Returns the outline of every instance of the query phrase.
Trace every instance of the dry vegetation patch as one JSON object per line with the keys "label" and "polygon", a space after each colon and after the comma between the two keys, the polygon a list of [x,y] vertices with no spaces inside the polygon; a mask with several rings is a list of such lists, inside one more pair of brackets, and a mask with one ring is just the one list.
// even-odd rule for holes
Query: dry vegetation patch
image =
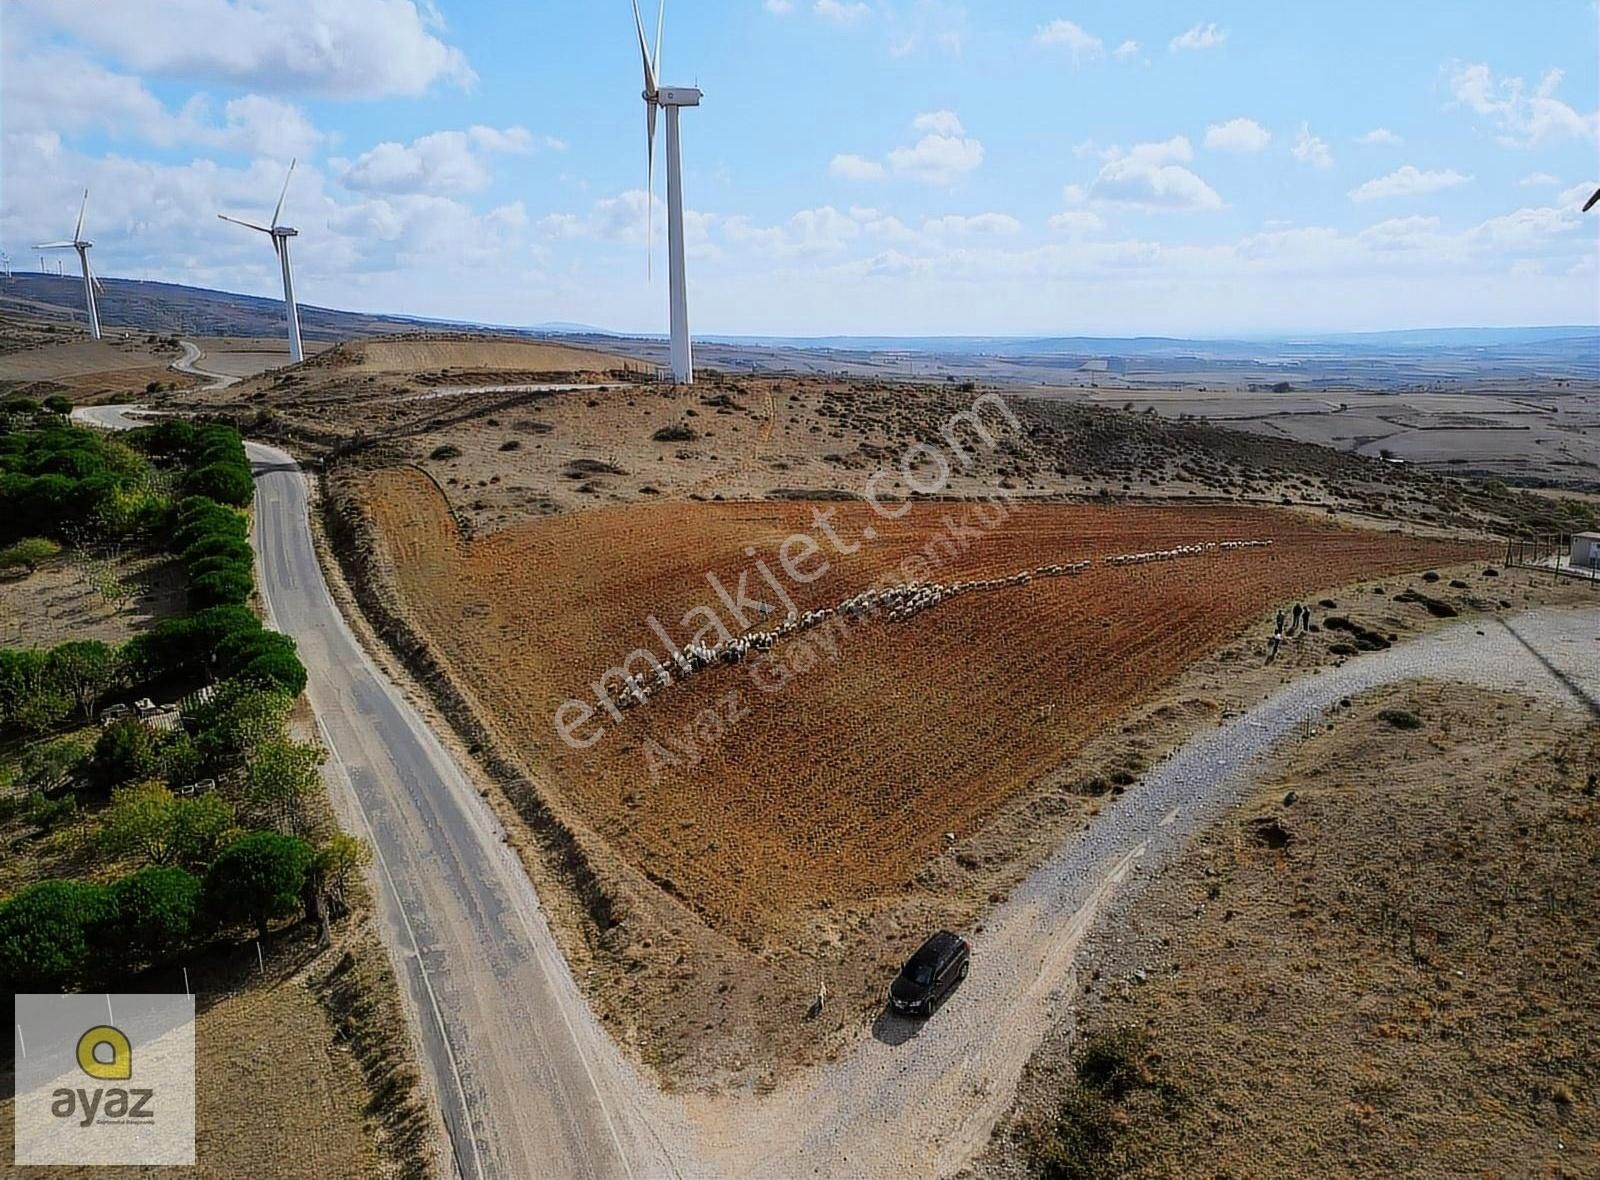
{"label": "dry vegetation patch", "polygon": [[[1594,1175],[1600,1167],[1595,1086],[1600,1080],[1600,997],[1595,957],[1600,928],[1600,806],[1595,769],[1600,737],[1590,718],[1542,701],[1448,684],[1413,683],[1350,702],[1323,733],[1293,748],[1245,805],[1210,829],[1095,945],[1075,1017],[1034,1056],[1012,1118],[973,1173],[984,1176]],[[1099,1104],[1084,1096],[1083,1053],[1113,1034],[1138,1038],[1136,1061],[1185,1098],[1172,1106],[1136,1096]],[[1062,1166],[1061,1144],[1094,1142]]]}

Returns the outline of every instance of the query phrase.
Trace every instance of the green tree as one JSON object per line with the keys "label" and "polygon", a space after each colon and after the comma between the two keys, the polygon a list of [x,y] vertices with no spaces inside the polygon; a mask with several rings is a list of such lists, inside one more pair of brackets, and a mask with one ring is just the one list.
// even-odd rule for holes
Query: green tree
{"label": "green tree", "polygon": [[194,712],[192,718],[196,731],[195,741],[204,768],[211,772],[219,772],[250,760],[258,747],[282,734],[293,707],[294,698],[284,692],[244,681],[230,680],[221,684],[211,702]]}
{"label": "green tree", "polygon": [[160,782],[145,782],[117,790],[103,816],[100,837],[103,847],[113,856],[138,858],[155,865],[173,865],[197,871],[212,863],[236,829],[231,805],[216,793],[192,798],[178,798]]}
{"label": "green tree", "polygon": [[24,790],[37,793],[51,792],[65,785],[73,775],[90,757],[90,747],[83,741],[71,738],[61,738],[37,743],[27,749],[21,757],[17,782]]}
{"label": "green tree", "polygon": [[299,838],[261,831],[242,837],[221,852],[206,878],[206,906],[212,917],[222,924],[250,924],[263,939],[267,934],[272,920],[290,916],[301,909],[303,892],[314,854],[309,844]]}
{"label": "green tree", "polygon": [[201,880],[179,868],[152,864],[116,881],[108,888],[115,915],[105,930],[105,938],[123,970],[130,971],[167,960],[187,943],[199,915],[202,898]]}
{"label": "green tree", "polygon": [[248,465],[229,462],[214,462],[191,472],[184,484],[185,491],[190,494],[203,496],[226,505],[243,506],[251,502],[254,490],[253,479]]}
{"label": "green tree", "polygon": [[94,935],[114,911],[107,891],[100,886],[75,880],[42,881],[24,888],[0,907],[0,992],[41,992],[79,989],[98,980],[101,965],[94,949]]}
{"label": "green tree", "polygon": [[333,835],[317,849],[312,871],[320,890],[337,902],[341,909],[348,909],[348,890],[361,871],[371,860],[372,852],[367,844],[353,836],[341,832]]}
{"label": "green tree", "polygon": [[70,715],[74,703],[49,674],[47,653],[36,650],[0,649],[0,725],[13,726],[25,734],[34,735],[45,733],[60,726]]}
{"label": "green tree", "polygon": [[248,761],[245,792],[250,802],[281,831],[303,836],[310,827],[304,803],[320,786],[319,768],[325,760],[325,753],[320,747],[279,737],[261,743]]}
{"label": "green tree", "polygon": [[93,718],[95,705],[119,682],[121,665],[116,651],[103,642],[92,640],[66,642],[51,650],[47,658],[47,673],[63,693],[71,698],[85,721]]}
{"label": "green tree", "polygon": [[102,730],[96,741],[90,765],[90,772],[93,779],[104,788],[111,788],[137,780],[148,779],[157,770],[157,743],[151,730],[142,721],[130,717],[113,722]]}

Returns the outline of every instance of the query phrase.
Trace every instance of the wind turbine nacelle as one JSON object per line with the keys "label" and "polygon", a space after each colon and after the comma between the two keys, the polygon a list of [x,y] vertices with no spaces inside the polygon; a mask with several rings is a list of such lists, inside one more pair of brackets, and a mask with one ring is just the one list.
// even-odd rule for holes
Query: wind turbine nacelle
{"label": "wind turbine nacelle", "polygon": [[658,91],[656,102],[663,107],[692,107],[699,106],[704,93],[696,87],[661,87]]}
{"label": "wind turbine nacelle", "polygon": [[289,237],[298,236],[298,229],[291,227],[278,226],[273,228],[270,232],[275,236],[280,237]]}

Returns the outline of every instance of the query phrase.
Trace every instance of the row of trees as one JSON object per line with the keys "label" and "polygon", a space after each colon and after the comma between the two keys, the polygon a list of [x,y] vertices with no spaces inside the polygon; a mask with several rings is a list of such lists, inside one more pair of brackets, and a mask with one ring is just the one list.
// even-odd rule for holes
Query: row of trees
{"label": "row of trees", "polygon": [[18,992],[93,989],[142,970],[158,967],[233,930],[246,928],[265,938],[272,922],[309,912],[318,917],[330,898],[340,899],[365,858],[364,847],[348,836],[336,836],[319,849],[300,838],[267,831],[241,833],[221,845],[205,864],[149,863],[105,885],[78,880],[42,881],[25,888],[0,905],[0,991]]}

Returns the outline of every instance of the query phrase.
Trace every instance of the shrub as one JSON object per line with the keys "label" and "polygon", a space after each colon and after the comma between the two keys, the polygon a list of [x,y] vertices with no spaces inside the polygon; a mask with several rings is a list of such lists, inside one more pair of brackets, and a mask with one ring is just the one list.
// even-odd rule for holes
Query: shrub
{"label": "shrub", "polygon": [[30,797],[25,813],[28,821],[44,832],[48,832],[76,818],[78,809],[76,800],[70,796],[53,798],[41,793]]}
{"label": "shrub", "polygon": [[686,442],[693,441],[698,438],[698,434],[686,425],[680,423],[660,428],[652,434],[652,440],[659,442]]}
{"label": "shrub", "polygon": [[205,883],[206,910],[213,920],[225,925],[252,924],[260,938],[267,935],[271,921],[289,916],[299,910],[307,873],[314,858],[311,846],[299,838],[259,831],[243,837],[224,849],[211,867]]}
{"label": "shrub", "polygon": [[56,790],[63,786],[84,766],[91,754],[91,747],[83,741],[71,738],[61,738],[32,745],[22,754],[16,782],[26,791],[42,793]]}
{"label": "shrub", "polygon": [[0,991],[33,992],[76,990],[98,979],[100,963],[94,949],[93,937],[114,911],[107,889],[76,880],[53,880],[27,886],[0,907]]}
{"label": "shrub", "polygon": [[30,572],[45,561],[57,556],[61,550],[61,546],[55,541],[41,537],[31,537],[22,539],[0,551],[0,569],[27,568]]}
{"label": "shrub", "polygon": [[1377,718],[1393,728],[1400,730],[1415,730],[1421,728],[1423,723],[1421,718],[1416,714],[1407,710],[1392,708],[1387,708],[1377,713]]}
{"label": "shrub", "polygon": [[435,461],[447,461],[456,459],[461,457],[462,453],[461,448],[448,444],[436,447],[430,454],[430,458]]}

